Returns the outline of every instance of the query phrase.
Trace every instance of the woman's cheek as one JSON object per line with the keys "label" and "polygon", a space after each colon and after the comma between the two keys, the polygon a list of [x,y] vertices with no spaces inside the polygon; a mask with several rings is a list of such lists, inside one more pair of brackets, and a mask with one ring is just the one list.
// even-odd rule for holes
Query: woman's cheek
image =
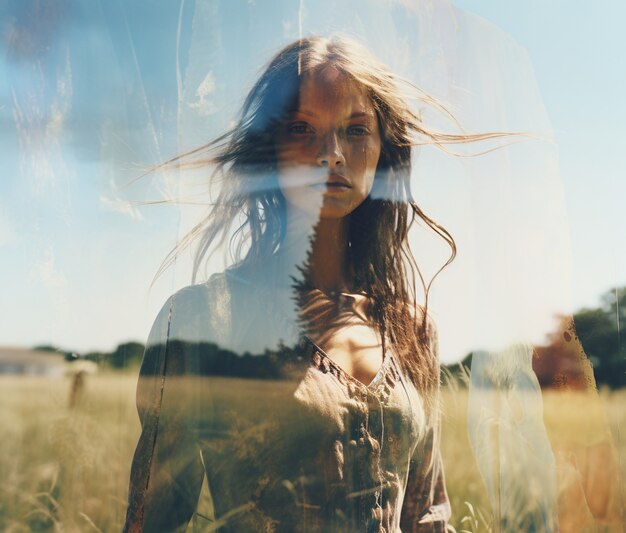
{"label": "woman's cheek", "polygon": [[381,150],[380,145],[380,141],[376,139],[371,139],[366,150],[365,156],[366,164],[366,168],[365,173],[368,181],[370,190],[372,189],[375,174],[377,169]]}

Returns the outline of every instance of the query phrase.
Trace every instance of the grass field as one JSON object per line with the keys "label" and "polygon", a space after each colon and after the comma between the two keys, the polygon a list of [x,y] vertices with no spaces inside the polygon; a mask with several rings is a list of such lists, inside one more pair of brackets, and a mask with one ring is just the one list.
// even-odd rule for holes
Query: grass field
{"label": "grass field", "polygon": [[[0,428],[0,532],[39,531],[71,532],[96,531],[120,531],[124,520],[130,463],[139,432],[139,425],[135,409],[135,377],[127,374],[103,374],[87,378],[82,396],[74,409],[69,409],[70,378],[0,377]],[[452,525],[457,531],[484,532],[491,530],[491,515],[484,486],[469,448],[467,433],[467,390],[453,386],[444,387],[443,451],[449,494],[453,509]],[[613,392],[602,391],[601,396],[618,451],[622,470],[626,459],[626,440],[621,432],[626,428],[626,390]],[[544,398],[547,420],[552,432],[559,432],[559,421],[570,415],[562,415],[563,398]],[[575,407],[579,420],[585,420],[584,405]],[[200,505],[208,505],[205,494]]]}

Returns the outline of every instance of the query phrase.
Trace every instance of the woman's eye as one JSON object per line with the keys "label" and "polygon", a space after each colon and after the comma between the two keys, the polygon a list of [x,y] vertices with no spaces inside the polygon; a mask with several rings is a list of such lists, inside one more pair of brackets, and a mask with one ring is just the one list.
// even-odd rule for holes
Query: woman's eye
{"label": "woman's eye", "polygon": [[364,136],[369,135],[369,131],[367,127],[362,125],[353,125],[355,126],[350,126],[348,129],[348,134],[351,135],[360,136]]}
{"label": "woman's eye", "polygon": [[288,128],[288,132],[294,134],[307,134],[314,133],[313,128],[308,124],[304,122],[297,122],[292,124]]}

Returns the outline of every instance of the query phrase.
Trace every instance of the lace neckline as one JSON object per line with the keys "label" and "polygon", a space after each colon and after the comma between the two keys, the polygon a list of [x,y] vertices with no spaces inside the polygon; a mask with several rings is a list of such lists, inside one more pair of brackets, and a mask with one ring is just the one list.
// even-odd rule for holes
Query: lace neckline
{"label": "lace neckline", "polygon": [[366,384],[357,379],[347,372],[338,364],[321,348],[307,336],[303,335],[300,341],[300,346],[311,360],[313,366],[324,373],[329,373],[335,376],[339,382],[347,387],[348,392],[352,395],[359,393],[365,395],[373,393],[380,394],[383,398],[389,395],[393,387],[399,378],[399,371],[393,355],[389,350],[383,350],[383,361],[379,369],[369,384]]}

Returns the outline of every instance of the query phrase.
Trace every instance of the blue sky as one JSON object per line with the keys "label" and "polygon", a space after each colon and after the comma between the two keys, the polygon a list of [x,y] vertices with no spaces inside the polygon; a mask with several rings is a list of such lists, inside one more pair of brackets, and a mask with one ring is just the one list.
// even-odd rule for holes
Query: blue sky
{"label": "blue sky", "polygon": [[527,50],[534,67],[537,80],[554,131],[560,154],[560,167],[566,195],[573,255],[573,301],[576,306],[594,305],[598,295],[613,286],[626,284],[626,227],[623,202],[626,197],[626,137],[622,131],[626,120],[626,78],[623,66],[626,41],[622,26],[626,11],[626,4],[615,0],[593,3],[562,0],[536,1],[455,0],[455,5],[477,14],[501,28]]}
{"label": "blue sky", "polygon": [[[184,267],[165,275],[150,289],[150,282],[163,257],[175,243],[183,220],[177,209],[163,206],[141,207],[134,204],[176,192],[176,183],[151,174],[132,187],[123,187],[146,167],[177,152],[177,146],[192,146],[216,133],[230,120],[242,94],[220,93],[214,81],[227,71],[244,88],[269,51],[245,29],[266,24],[268,33],[278,28],[285,36],[298,34],[299,26],[312,19],[313,2],[272,2],[271,8],[261,8],[262,2],[60,1],[47,13],[35,12],[31,1],[6,5],[0,11],[5,45],[0,57],[0,150],[5,164],[0,179],[0,272],[6,285],[2,300],[8,316],[0,324],[0,345],[31,345],[52,342],[70,350],[110,349],[123,340],[144,339],[160,303],[182,282]],[[626,4],[617,0],[599,3],[554,0],[454,0],[453,5],[476,14],[499,28],[527,51],[557,142],[567,206],[572,258],[572,306],[597,305],[599,295],[614,285],[626,285],[626,224],[623,223],[623,201],[626,199],[626,137],[621,130],[626,122],[626,76],[622,75],[626,38],[621,26],[626,17]],[[194,30],[194,38],[211,50],[212,72],[185,73],[187,63],[194,61],[191,31],[183,31],[177,41],[178,20],[180,27]],[[183,132],[177,110],[176,46],[181,84],[199,88],[189,96],[195,115]],[[200,9],[208,21],[220,5],[220,19],[206,32],[194,29],[193,10]],[[460,358],[472,346],[450,343],[444,359]],[[372,20],[384,9],[384,3],[368,2]],[[207,97],[217,95],[217,106]]]}

